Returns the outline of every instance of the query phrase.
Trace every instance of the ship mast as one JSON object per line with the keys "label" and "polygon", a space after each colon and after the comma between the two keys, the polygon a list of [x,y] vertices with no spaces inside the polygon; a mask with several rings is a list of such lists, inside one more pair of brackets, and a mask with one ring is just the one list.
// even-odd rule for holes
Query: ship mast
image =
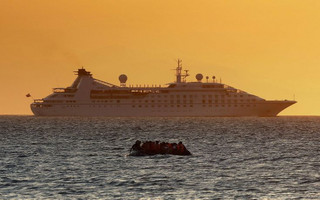
{"label": "ship mast", "polygon": [[[189,70],[184,70],[185,72],[185,74],[182,74],[182,60],[180,59],[177,60],[176,76],[176,83],[186,82],[186,77],[189,76],[188,71]],[[181,80],[182,77],[182,82]]]}

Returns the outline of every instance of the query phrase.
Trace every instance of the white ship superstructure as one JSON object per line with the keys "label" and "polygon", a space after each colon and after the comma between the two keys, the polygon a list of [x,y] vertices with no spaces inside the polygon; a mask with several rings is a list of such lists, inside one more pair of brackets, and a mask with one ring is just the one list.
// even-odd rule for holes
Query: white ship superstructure
{"label": "white ship superstructure", "polygon": [[76,71],[77,78],[70,87],[62,88],[54,88],[52,94],[42,99],[36,99],[31,105],[32,112],[38,116],[107,116],[116,117],[155,116],[170,117],[168,116],[191,117],[240,116],[275,116],[284,109],[297,102],[286,100],[267,100],[216,81],[214,76],[211,80],[206,76],[206,81],[202,81],[203,75],[197,73],[195,82],[187,82],[186,79],[189,75],[187,70],[183,73],[180,59],[176,71],[176,81],[167,85],[166,87],[154,86],[126,86],[127,75],[119,75],[120,86],[112,84],[93,78],[91,73],[82,68]]}

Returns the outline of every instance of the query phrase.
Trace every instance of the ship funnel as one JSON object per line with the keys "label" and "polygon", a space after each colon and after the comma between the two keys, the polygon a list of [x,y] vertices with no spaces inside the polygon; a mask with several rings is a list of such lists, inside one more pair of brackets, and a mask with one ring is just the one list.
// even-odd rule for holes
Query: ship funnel
{"label": "ship funnel", "polygon": [[127,77],[125,74],[122,74],[119,76],[120,86],[125,87],[126,86],[126,82],[128,78]]}

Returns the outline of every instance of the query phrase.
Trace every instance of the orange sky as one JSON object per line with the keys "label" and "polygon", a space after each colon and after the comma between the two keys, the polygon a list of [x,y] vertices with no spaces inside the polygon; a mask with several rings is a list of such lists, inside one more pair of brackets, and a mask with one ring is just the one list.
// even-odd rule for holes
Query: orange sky
{"label": "orange sky", "polygon": [[184,67],[190,69],[189,81],[194,80],[194,75],[199,72],[210,76],[214,75],[227,84],[264,98],[274,100],[293,99],[294,94],[298,103],[283,111],[281,115],[320,115],[320,9],[320,1],[314,0],[201,0],[113,0],[67,0],[30,0],[26,1],[8,0],[1,0],[0,13],[0,87],[1,91],[0,106],[0,114],[32,114],[29,107],[33,99],[24,97],[29,91],[34,98],[41,98],[51,93],[51,88],[69,86],[75,78],[72,71],[83,66],[93,73],[96,78],[109,82],[118,84],[118,76],[122,73],[127,74],[129,84],[163,84],[174,81],[173,70],[176,58],[182,58]]}

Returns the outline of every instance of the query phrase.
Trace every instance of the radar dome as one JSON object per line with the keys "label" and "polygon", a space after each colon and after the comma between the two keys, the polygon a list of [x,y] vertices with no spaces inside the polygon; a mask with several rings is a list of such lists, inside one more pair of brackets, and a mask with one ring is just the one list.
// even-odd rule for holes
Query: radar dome
{"label": "radar dome", "polygon": [[128,79],[126,75],[125,74],[121,74],[119,77],[120,84],[121,83],[126,83],[127,79]]}
{"label": "radar dome", "polygon": [[199,73],[199,74],[196,75],[196,79],[200,82],[203,78],[203,75]]}

